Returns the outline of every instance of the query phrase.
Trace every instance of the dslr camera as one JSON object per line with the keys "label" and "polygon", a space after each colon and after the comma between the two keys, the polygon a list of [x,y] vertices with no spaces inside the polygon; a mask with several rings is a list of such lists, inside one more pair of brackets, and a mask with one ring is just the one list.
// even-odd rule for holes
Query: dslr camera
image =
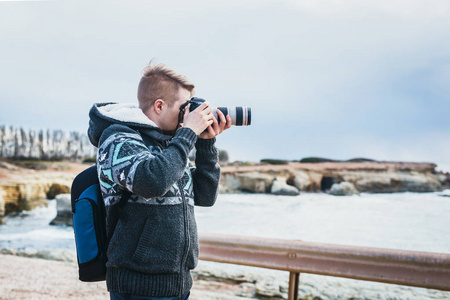
{"label": "dslr camera", "polygon": [[[213,107],[212,112],[220,124],[220,120],[218,117],[216,112],[218,108],[225,116],[229,115],[232,121],[232,125],[241,126],[246,126],[251,125],[251,108],[243,106],[239,106],[235,107]],[[197,97],[193,97],[179,108],[182,112],[189,103],[190,105],[190,111],[194,110],[204,102],[205,102],[205,99]]]}

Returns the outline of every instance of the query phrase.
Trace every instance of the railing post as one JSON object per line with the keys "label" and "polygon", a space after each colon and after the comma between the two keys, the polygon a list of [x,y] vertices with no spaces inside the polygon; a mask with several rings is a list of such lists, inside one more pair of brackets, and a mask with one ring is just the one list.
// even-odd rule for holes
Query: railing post
{"label": "railing post", "polygon": [[298,300],[298,296],[299,280],[299,273],[291,272],[290,272],[289,281],[288,300]]}

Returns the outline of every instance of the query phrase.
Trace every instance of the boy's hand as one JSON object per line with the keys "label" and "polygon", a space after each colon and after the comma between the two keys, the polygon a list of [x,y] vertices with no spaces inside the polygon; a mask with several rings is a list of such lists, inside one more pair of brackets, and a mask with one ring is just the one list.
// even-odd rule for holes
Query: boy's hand
{"label": "boy's hand", "polygon": [[205,101],[197,108],[191,112],[190,107],[191,103],[186,106],[184,115],[183,120],[183,127],[189,128],[194,131],[198,135],[199,135],[214,122],[214,117],[211,112],[212,108],[208,106],[209,102]]}
{"label": "boy's hand", "polygon": [[213,119],[212,125],[206,128],[208,129],[204,131],[199,135],[199,138],[204,139],[210,139],[220,134],[225,130],[230,128],[231,126],[232,121],[230,116],[228,114],[225,118],[225,116],[218,108],[217,111],[217,115],[220,120],[220,125],[219,123],[215,117],[211,114]]}

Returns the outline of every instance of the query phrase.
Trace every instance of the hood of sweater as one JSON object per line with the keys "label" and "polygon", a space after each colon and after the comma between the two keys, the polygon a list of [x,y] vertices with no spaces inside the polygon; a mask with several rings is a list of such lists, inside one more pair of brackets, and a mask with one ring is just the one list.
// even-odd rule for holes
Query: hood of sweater
{"label": "hood of sweater", "polygon": [[89,124],[88,135],[91,143],[96,147],[98,147],[99,141],[102,134],[105,129],[114,124],[118,124],[127,126],[160,140],[168,140],[173,137],[163,134],[160,128],[153,121],[148,118],[138,106],[132,103],[116,103],[110,102],[108,103],[95,103],[90,110],[89,115],[90,119]]}

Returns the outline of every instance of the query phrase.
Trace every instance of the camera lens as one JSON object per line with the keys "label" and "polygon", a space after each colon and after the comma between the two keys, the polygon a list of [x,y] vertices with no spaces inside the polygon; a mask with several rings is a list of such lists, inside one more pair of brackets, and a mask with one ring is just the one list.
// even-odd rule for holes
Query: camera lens
{"label": "camera lens", "polygon": [[242,106],[243,107],[240,106],[236,107],[221,107],[213,108],[213,113],[214,115],[218,120],[220,122],[217,115],[216,110],[219,109],[225,116],[229,115],[230,116],[232,121],[232,125],[241,126],[246,126],[251,125],[251,109],[250,107]]}

